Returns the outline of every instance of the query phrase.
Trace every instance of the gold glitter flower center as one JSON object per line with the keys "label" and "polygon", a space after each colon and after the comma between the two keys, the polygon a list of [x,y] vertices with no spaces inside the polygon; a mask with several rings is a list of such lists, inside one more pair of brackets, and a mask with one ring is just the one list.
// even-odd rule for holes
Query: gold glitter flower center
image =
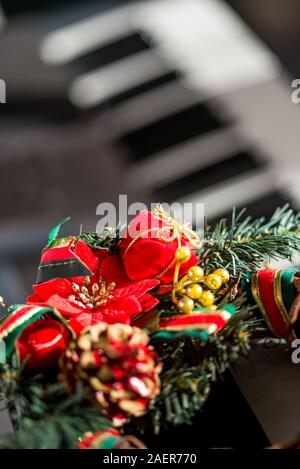
{"label": "gold glitter flower center", "polygon": [[72,282],[72,287],[73,293],[69,295],[68,300],[75,305],[80,307],[84,309],[94,310],[101,306],[105,305],[108,301],[114,298],[113,291],[115,287],[115,283],[113,282],[106,284],[106,282],[102,279],[98,282],[91,283],[91,280],[88,276],[84,281],[82,286],[81,286],[74,282]]}

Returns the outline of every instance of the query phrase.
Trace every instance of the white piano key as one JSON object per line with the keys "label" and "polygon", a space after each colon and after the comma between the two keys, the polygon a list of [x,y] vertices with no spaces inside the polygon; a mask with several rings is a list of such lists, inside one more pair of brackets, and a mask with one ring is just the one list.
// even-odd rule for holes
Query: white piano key
{"label": "white piano key", "polygon": [[260,41],[243,21],[229,6],[218,0],[155,0],[144,3],[144,4],[134,17],[135,25],[148,32],[159,45],[162,55],[172,61],[175,67],[183,69],[187,75],[187,81],[191,87],[204,90],[210,95],[215,95],[237,87],[249,86],[264,81],[269,80],[277,76],[281,67],[275,55]]}
{"label": "white piano key", "polygon": [[69,96],[72,102],[80,108],[86,108],[98,105],[115,96],[121,93],[132,89],[148,81],[152,80],[161,76],[169,71],[167,67],[161,59],[161,58],[151,51],[146,50],[135,54],[102,68],[81,75],[74,80],[70,85]]}
{"label": "white piano key", "polygon": [[181,85],[180,81],[174,81],[161,85],[157,88],[153,89],[142,94],[129,99],[113,108],[110,112],[110,117],[117,132],[122,134],[131,132],[154,122],[175,112],[183,110],[194,104],[199,103],[203,100],[203,96]]}
{"label": "white piano key", "polygon": [[[264,196],[274,189],[274,176],[271,170],[259,170],[251,171],[230,179],[225,182],[211,186],[207,189],[202,191],[201,190],[179,199],[175,202],[185,203],[202,202],[204,205],[205,216],[211,219],[215,218],[223,214],[231,211],[233,206],[246,206],[251,201]],[[203,221],[194,219],[189,221],[198,225]]]}
{"label": "white piano key", "polygon": [[146,188],[153,189],[154,187],[161,186],[201,168],[219,161],[236,152],[244,149],[244,145],[237,136],[233,128],[225,128],[221,130],[211,132],[206,135],[198,137],[158,153],[140,163],[136,163],[132,165],[128,176],[128,186],[134,185],[137,188]]}
{"label": "white piano key", "polygon": [[96,48],[103,47],[110,43],[121,39],[132,32],[131,24],[131,20],[134,10],[137,6],[134,4],[129,4],[106,12],[102,12],[77,22],[65,26],[53,31],[47,35],[42,42],[40,48],[40,55],[43,61],[52,65],[58,65],[65,64]]}

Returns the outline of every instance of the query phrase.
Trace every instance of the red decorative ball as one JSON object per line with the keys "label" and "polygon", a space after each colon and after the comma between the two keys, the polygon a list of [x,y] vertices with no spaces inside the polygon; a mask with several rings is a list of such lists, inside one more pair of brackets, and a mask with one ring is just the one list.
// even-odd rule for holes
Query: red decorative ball
{"label": "red decorative ball", "polygon": [[25,369],[31,372],[40,372],[46,369],[58,366],[58,360],[62,353],[65,349],[70,338],[70,334],[63,324],[56,320],[50,319],[45,320],[38,320],[25,328],[16,342],[16,349],[24,365]]}

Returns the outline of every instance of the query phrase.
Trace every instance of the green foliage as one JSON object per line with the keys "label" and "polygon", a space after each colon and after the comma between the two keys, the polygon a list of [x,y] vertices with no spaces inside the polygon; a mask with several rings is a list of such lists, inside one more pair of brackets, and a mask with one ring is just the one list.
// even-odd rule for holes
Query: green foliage
{"label": "green foliage", "polygon": [[159,354],[163,364],[163,371],[161,375],[161,393],[151,402],[148,414],[142,419],[133,420],[127,431],[134,431],[142,433],[149,430],[157,434],[170,425],[177,425],[191,423],[193,418],[203,407],[209,394],[212,383],[219,379],[232,363],[241,355],[245,355],[249,351],[251,333],[257,326],[257,321],[251,318],[249,308],[241,305],[240,310],[218,334],[211,336],[206,343],[196,338],[188,338],[179,341],[155,343],[156,350]]}
{"label": "green foliage", "polygon": [[266,221],[265,218],[254,220],[249,216],[243,219],[245,210],[243,210],[237,215],[235,208],[232,213],[232,218],[230,224],[227,219],[222,219],[212,231],[208,226],[205,231],[203,246],[199,251],[200,259],[204,259],[204,265],[207,271],[220,267],[226,267],[234,277],[240,272],[243,273],[260,268],[263,262],[272,259],[281,259],[279,258],[291,259],[293,253],[300,250],[300,213],[295,213],[286,205],[276,210],[270,220]]}
{"label": "green foliage", "polygon": [[[148,431],[158,433],[167,426],[191,423],[194,415],[202,409],[213,383],[220,378],[228,368],[238,357],[247,353],[250,347],[251,337],[264,331],[261,321],[252,319],[251,308],[246,305],[246,299],[243,295],[237,297],[233,302],[238,312],[230,320],[224,328],[204,341],[196,337],[187,337],[168,342],[161,340],[153,340],[153,344],[163,364],[163,371],[161,375],[161,392],[150,404],[149,411],[145,417],[131,420],[125,431],[141,434]],[[99,408],[90,406],[83,390],[79,387],[73,395],[68,396],[62,384],[57,382],[56,376],[26,376],[15,362],[0,367],[0,397],[9,408],[16,433],[15,435],[0,441],[0,447],[9,448],[71,448],[75,446],[78,439],[86,431],[100,431],[110,427],[110,423],[100,415]],[[210,271],[222,266],[228,269],[233,279],[244,273],[260,268],[262,264],[271,258],[276,259],[282,258],[291,259],[293,253],[300,249],[300,214],[295,214],[287,205],[277,210],[268,222],[263,218],[254,221],[249,217],[243,218],[244,210],[238,214],[233,210],[231,222],[222,219],[213,230],[206,228],[204,236],[204,240],[198,254],[206,271]],[[79,237],[92,248],[116,250],[119,240],[120,227],[115,230],[105,228],[101,233],[87,232],[80,233]],[[157,327],[158,315],[165,316],[176,313],[171,309],[169,293],[160,298],[162,309],[139,318],[144,321],[144,327],[151,331],[155,331]],[[218,302],[219,307],[231,299],[231,289]],[[58,226],[52,232],[52,246],[57,242]]]}
{"label": "green foliage", "polygon": [[87,431],[99,431],[107,429],[111,426],[109,422],[99,414],[99,407],[84,406],[85,397],[82,389],[78,388],[72,396],[67,395],[62,384],[56,382],[45,383],[42,376],[27,377],[22,375],[22,371],[5,365],[0,375],[0,398],[3,399],[10,411],[16,432],[16,434],[0,441],[0,448],[29,448],[42,449],[73,448],[80,437]]}
{"label": "green foliage", "polygon": [[79,235],[79,239],[83,240],[87,244],[92,248],[101,249],[108,249],[112,251],[115,251],[119,241],[119,237],[121,229],[121,227],[117,227],[116,229],[112,228],[104,228],[101,233],[91,232],[84,232]]}
{"label": "green foliage", "polygon": [[48,242],[47,247],[51,247],[52,245],[55,241],[56,240],[59,233],[62,225],[68,222],[71,218],[70,217],[66,217],[64,218],[58,222],[58,223],[50,232],[48,236]]}

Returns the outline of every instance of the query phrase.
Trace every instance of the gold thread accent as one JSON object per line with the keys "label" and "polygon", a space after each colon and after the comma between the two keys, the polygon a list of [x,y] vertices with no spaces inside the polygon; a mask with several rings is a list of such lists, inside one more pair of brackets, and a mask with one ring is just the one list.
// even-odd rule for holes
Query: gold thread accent
{"label": "gold thread accent", "polygon": [[198,234],[187,224],[182,225],[177,222],[173,217],[164,210],[162,205],[158,204],[154,211],[154,216],[158,218],[159,220],[163,220],[166,224],[169,229],[173,231],[173,235],[169,238],[164,238],[162,229],[161,235],[161,239],[166,241],[171,242],[176,239],[180,238],[181,235],[187,239],[194,248],[199,248],[201,244],[199,238]]}
{"label": "gold thread accent", "polygon": [[[158,204],[154,211],[154,217],[161,221],[165,222],[166,226],[149,228],[145,230],[133,239],[131,241],[127,247],[123,255],[123,260],[133,244],[146,234],[157,231],[158,235],[158,239],[167,243],[170,243],[177,239],[178,240],[180,239],[181,235],[185,237],[188,242],[195,248],[200,248],[200,241],[198,236],[196,232],[191,229],[187,224],[183,225],[179,224],[170,214],[166,213],[161,204]],[[167,230],[170,234],[169,236],[163,235]]]}
{"label": "gold thread accent", "polygon": [[146,234],[154,231],[158,231],[160,229],[158,228],[150,228],[146,230],[145,230],[136,237],[133,239],[131,241],[127,247],[123,255],[123,259],[124,259],[128,252],[135,242],[137,242],[140,238]]}
{"label": "gold thread accent", "polygon": [[48,267],[64,265],[69,265],[74,263],[78,260],[69,260],[71,261],[56,263],[46,264],[42,264],[37,268],[40,269],[46,268]]}
{"label": "gold thread accent", "polygon": [[[274,296],[277,307],[285,324],[287,324],[288,320],[289,319],[288,314],[282,299],[281,278],[282,269],[275,272],[274,281],[274,287],[273,292],[274,290]],[[293,329],[292,331],[292,335],[294,339],[297,338],[295,333]]]}
{"label": "gold thread accent", "polygon": [[161,272],[154,277],[155,279],[159,279],[172,267],[175,262],[175,258],[173,259],[169,262],[169,264],[161,271],[163,272]]}
{"label": "gold thread accent", "polygon": [[[153,216],[159,220],[164,222],[166,226],[149,228],[145,230],[133,239],[130,242],[126,248],[122,257],[124,259],[133,245],[143,236],[148,233],[157,232],[158,239],[167,243],[170,243],[177,240],[177,249],[181,247],[181,237],[184,237],[190,244],[195,249],[200,247],[201,243],[198,234],[194,231],[186,224],[182,225],[177,222],[170,214],[166,213],[162,205],[158,204],[153,212]],[[173,279],[172,300],[175,305],[177,305],[176,290],[178,286],[178,281],[181,262],[176,260],[176,256],[159,274],[158,274],[153,278],[159,279],[175,264]],[[168,236],[163,233],[168,232]]]}
{"label": "gold thread accent", "polygon": [[269,328],[273,333],[276,337],[277,335],[274,330],[266,311],[262,301],[260,295],[258,283],[258,273],[253,273],[251,279],[251,291],[256,303],[260,310]]}

